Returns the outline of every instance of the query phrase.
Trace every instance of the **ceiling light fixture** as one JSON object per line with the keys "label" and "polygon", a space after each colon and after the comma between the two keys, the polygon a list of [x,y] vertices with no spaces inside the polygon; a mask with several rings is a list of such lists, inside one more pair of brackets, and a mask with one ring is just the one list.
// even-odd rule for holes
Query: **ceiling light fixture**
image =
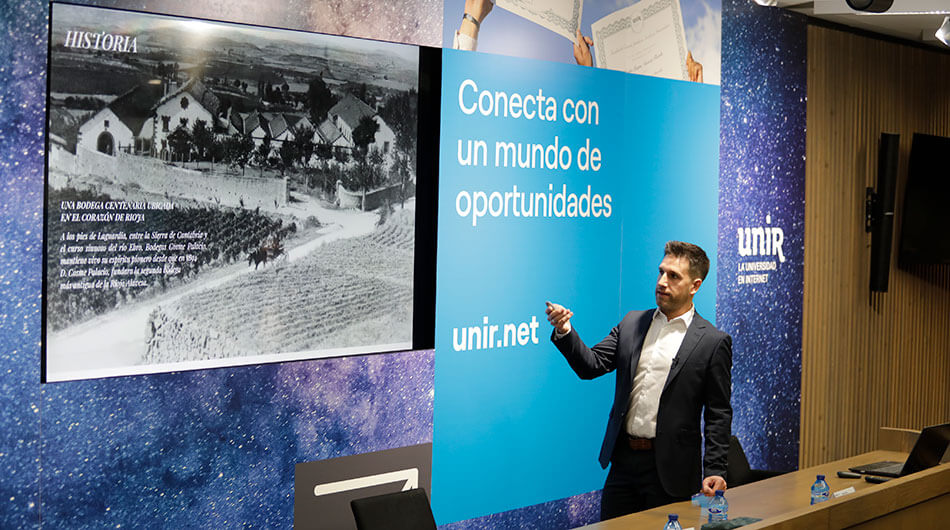
{"label": "ceiling light fixture", "polygon": [[777,1],[779,0],[754,0],[755,3],[761,6],[768,7],[773,7],[777,6]]}
{"label": "ceiling light fixture", "polygon": [[942,42],[945,46],[950,46],[950,16],[945,17],[943,22],[939,29],[935,32],[935,37]]}

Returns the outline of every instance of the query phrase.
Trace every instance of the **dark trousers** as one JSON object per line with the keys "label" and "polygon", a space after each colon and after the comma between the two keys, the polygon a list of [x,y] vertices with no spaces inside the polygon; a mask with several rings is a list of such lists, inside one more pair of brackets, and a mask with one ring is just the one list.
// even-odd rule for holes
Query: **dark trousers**
{"label": "dark trousers", "polygon": [[665,492],[659,478],[656,465],[655,450],[632,450],[629,446],[626,435],[622,432],[618,439],[612,456],[610,468],[603,490],[601,509],[601,520],[604,520],[688,499],[669,495]]}

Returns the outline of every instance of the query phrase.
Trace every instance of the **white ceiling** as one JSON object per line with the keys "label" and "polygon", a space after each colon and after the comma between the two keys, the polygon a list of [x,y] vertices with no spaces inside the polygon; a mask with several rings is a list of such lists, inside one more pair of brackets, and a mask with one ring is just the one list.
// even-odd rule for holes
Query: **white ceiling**
{"label": "white ceiling", "polygon": [[935,38],[934,34],[943,22],[945,17],[950,15],[950,0],[893,0],[893,5],[888,11],[878,14],[870,14],[852,10],[844,0],[816,0],[812,1],[792,0],[776,0],[777,6],[817,18],[863,30],[886,35],[950,51],[948,47]]}

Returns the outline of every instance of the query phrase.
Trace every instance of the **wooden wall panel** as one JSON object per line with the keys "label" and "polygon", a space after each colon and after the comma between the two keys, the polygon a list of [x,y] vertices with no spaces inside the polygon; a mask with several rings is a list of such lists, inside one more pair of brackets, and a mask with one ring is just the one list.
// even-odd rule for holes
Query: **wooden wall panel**
{"label": "wooden wall panel", "polygon": [[[950,266],[928,266],[909,271],[896,268],[903,200],[912,133],[917,132],[950,136],[950,55],[822,27],[808,27],[808,89],[806,165],[806,205],[800,466],[810,466],[875,449],[879,426],[919,429],[928,424],[950,421]],[[864,232],[865,187],[876,185],[878,143],[882,131],[901,134],[894,244],[888,293],[869,294],[870,260],[870,235]],[[950,238],[950,227],[934,227],[933,238]]]}

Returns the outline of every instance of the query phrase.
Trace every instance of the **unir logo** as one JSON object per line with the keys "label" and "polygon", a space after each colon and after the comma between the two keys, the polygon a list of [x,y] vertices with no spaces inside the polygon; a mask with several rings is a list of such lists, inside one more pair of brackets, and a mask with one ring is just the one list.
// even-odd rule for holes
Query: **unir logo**
{"label": "unir logo", "polygon": [[[779,261],[783,263],[786,261],[783,252],[782,247],[784,240],[784,232],[782,228],[769,226],[752,227],[738,228],[737,232],[738,240],[738,250],[740,256],[778,256]],[[766,225],[771,225],[771,217],[770,214],[766,216]]]}

